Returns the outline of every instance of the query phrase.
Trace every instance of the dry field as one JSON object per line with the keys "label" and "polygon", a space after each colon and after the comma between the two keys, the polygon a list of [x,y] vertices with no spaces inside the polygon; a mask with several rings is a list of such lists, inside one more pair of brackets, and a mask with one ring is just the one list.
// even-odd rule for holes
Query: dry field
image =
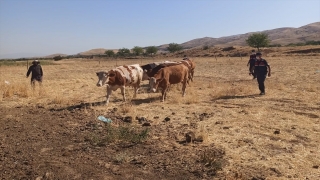
{"label": "dry field", "polygon": [[[258,83],[248,75],[247,59],[233,58],[193,58],[197,65],[194,80],[187,87],[186,97],[181,97],[181,85],[172,86],[165,103],[160,102],[160,93],[146,93],[147,82],[143,82],[141,90],[136,99],[132,99],[133,89],[127,88],[127,102],[123,102],[119,90],[113,93],[108,106],[104,105],[106,89],[96,87],[97,78],[95,72],[101,70],[108,70],[117,65],[140,63],[144,64],[154,61],[168,60],[164,59],[102,61],[92,60],[64,60],[53,63],[57,65],[43,65],[44,75],[43,86],[32,91],[29,83],[30,79],[25,78],[26,66],[0,66],[0,175],[1,179],[182,179],[320,179],[320,56],[283,56],[283,57],[266,57],[272,69],[272,76],[266,79],[266,96],[259,96]],[[113,120],[112,124],[106,124],[96,119],[100,114]],[[195,133],[195,142],[186,143],[186,133]],[[146,120],[140,124],[136,118]]]}

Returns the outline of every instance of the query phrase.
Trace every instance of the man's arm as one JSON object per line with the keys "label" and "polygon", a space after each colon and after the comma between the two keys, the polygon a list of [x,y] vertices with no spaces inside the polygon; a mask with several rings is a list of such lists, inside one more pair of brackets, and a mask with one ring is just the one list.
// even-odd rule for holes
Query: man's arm
{"label": "man's arm", "polygon": [[255,68],[255,66],[252,66],[251,71],[250,69],[250,74],[253,74],[253,72]]}
{"label": "man's arm", "polygon": [[27,72],[26,76],[28,79],[29,74],[30,76],[31,70],[32,68],[30,66]]}
{"label": "man's arm", "polygon": [[41,65],[40,67],[40,73],[42,77],[43,75],[43,71]]}
{"label": "man's arm", "polygon": [[271,75],[271,67],[268,65],[267,64],[268,70],[268,77],[272,76]]}

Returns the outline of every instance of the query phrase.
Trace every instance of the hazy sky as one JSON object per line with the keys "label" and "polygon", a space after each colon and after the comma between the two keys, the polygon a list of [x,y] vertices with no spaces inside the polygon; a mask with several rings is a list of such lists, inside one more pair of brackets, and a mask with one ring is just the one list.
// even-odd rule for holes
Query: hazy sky
{"label": "hazy sky", "polygon": [[298,27],[320,21],[320,0],[314,0],[0,0],[0,58],[25,55],[48,55],[56,53],[74,54],[96,48],[116,49],[121,48],[132,48],[136,46],[156,46],[171,43],[182,43],[193,39],[205,37],[212,37],[216,38],[226,36],[285,27]]}

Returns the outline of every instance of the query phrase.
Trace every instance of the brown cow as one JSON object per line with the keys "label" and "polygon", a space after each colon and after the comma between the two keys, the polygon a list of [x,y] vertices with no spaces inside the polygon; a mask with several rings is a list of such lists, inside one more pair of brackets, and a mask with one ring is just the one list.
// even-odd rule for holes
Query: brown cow
{"label": "brown cow", "polygon": [[189,72],[189,68],[182,64],[177,64],[179,65],[173,65],[165,67],[164,67],[157,72],[154,76],[150,78],[150,85],[152,89],[153,92],[156,92],[157,88],[160,87],[162,88],[162,102],[166,98],[166,94],[170,84],[176,84],[181,83],[183,84],[182,91],[183,96],[185,96],[185,92],[186,86],[188,80]]}

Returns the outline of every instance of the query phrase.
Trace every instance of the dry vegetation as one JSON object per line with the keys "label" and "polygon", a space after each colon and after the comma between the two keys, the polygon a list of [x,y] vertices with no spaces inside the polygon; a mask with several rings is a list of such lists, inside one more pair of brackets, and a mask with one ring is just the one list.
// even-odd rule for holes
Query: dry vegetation
{"label": "dry vegetation", "polygon": [[[149,94],[145,91],[146,81],[136,99],[132,99],[133,89],[127,88],[127,102],[122,102],[120,90],[113,92],[108,106],[101,104],[105,99],[105,88],[96,88],[97,79],[94,72],[101,70],[108,70],[117,65],[138,63],[145,64],[159,59],[100,61],[61,60],[54,65],[44,65],[44,82],[42,87],[32,91],[29,83],[30,79],[25,79],[26,67],[20,66],[1,66],[0,89],[1,124],[0,137],[0,169],[6,170],[0,173],[4,179],[36,179],[128,179],[136,177],[142,179],[158,178],[167,179],[210,179],[214,177],[221,179],[320,179],[320,148],[320,56],[295,56],[265,56],[272,68],[272,77],[266,79],[266,96],[260,96],[256,81],[248,74],[246,57],[242,61],[239,57],[203,58],[194,58],[197,66],[194,80],[187,88],[185,97],[181,97],[181,85],[172,86],[165,103],[160,102],[160,93]],[[113,119],[112,126],[101,124],[96,118],[99,114]],[[135,117],[143,117],[151,123],[147,133]],[[191,131],[195,133],[195,142],[188,144],[184,143],[186,133]],[[27,161],[29,169],[19,172],[12,170]],[[109,127],[122,127],[123,129],[110,138]],[[123,132],[135,135],[140,140],[123,139]],[[132,117],[132,123],[123,125],[119,117]],[[125,146],[114,143],[120,141],[124,143],[135,142],[133,145]],[[16,131],[25,135],[23,138],[15,134]],[[18,142],[25,147],[20,152]],[[60,126],[66,130],[61,134]],[[39,139],[32,142],[32,138]],[[26,150],[27,154],[21,156]],[[31,140],[25,139],[30,136]]]}

